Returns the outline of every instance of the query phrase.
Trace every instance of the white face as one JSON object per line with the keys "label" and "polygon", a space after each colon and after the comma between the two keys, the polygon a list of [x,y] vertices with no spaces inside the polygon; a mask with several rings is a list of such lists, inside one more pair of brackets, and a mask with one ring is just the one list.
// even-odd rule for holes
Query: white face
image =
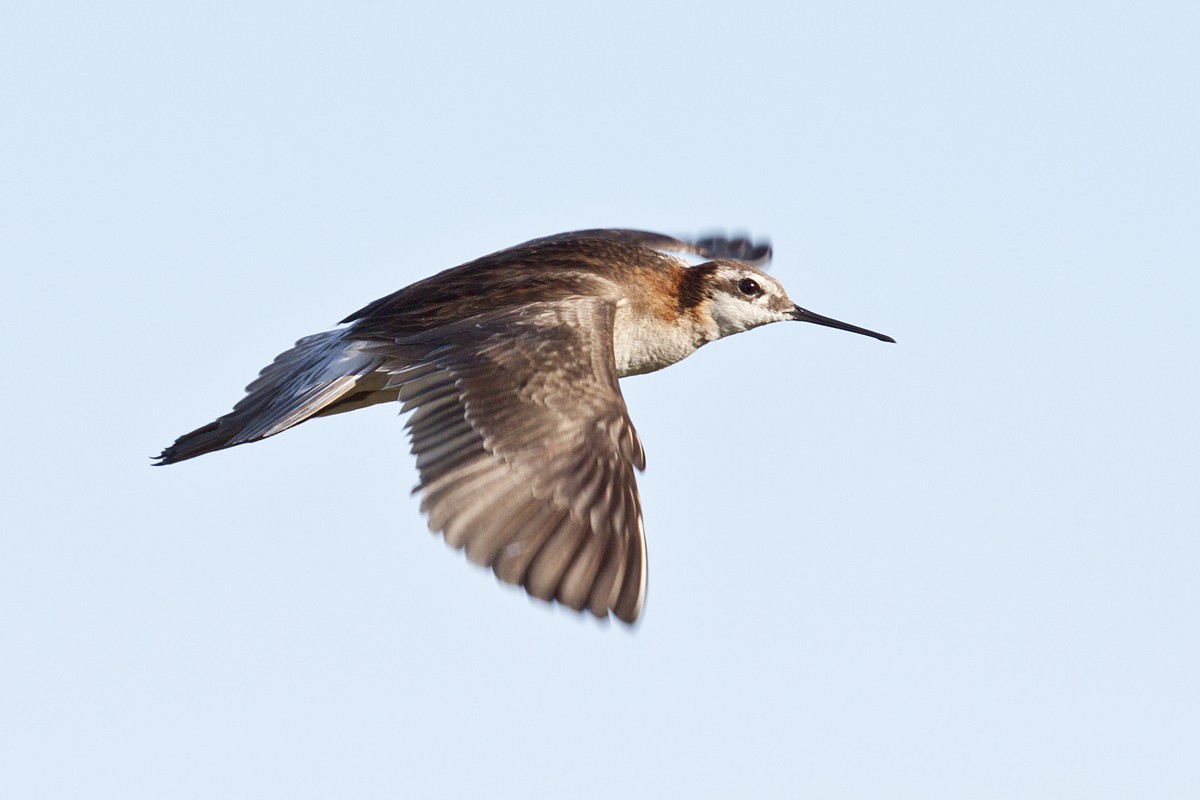
{"label": "white face", "polygon": [[727,266],[723,265],[714,273],[708,310],[717,326],[719,336],[723,337],[774,322],[794,319],[793,313],[794,305],[781,284],[763,272],[747,265],[738,264]]}

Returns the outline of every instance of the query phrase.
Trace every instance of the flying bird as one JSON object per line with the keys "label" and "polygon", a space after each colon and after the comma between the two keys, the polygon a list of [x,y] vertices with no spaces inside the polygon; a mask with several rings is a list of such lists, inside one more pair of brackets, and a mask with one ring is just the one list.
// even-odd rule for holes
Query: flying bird
{"label": "flying bird", "polygon": [[[444,271],[373,302],[345,318],[336,329],[303,338],[263,370],[231,412],[177,439],[157,457],[159,466],[266,438],[310,419],[398,399],[412,415],[407,422],[429,528],[505,582],[520,585],[533,597],[633,624],[642,613],[647,587],[646,544],[634,469],[644,470],[645,456],[619,388],[618,378],[657,371],[726,336],[778,321],[809,322],[894,342],[893,338],[810,312],[793,303],[780,283],[760,269],[771,257],[769,244],[719,236],[687,241],[640,230],[599,229],[566,233],[526,242]],[[683,255],[708,259],[693,266]]]}

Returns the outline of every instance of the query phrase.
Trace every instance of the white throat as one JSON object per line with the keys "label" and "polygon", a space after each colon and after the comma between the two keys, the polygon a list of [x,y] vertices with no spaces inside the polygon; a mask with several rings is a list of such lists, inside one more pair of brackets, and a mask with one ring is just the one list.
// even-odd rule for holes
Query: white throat
{"label": "white throat", "polygon": [[716,329],[706,330],[687,317],[681,317],[674,325],[657,317],[633,314],[627,301],[622,301],[617,307],[614,322],[614,353],[618,375],[622,377],[653,372],[675,363],[690,355],[707,342],[719,337]]}
{"label": "white throat", "polygon": [[717,293],[710,300],[708,310],[721,337],[727,336],[786,319],[786,315],[771,308],[764,297],[754,302],[723,293]]}

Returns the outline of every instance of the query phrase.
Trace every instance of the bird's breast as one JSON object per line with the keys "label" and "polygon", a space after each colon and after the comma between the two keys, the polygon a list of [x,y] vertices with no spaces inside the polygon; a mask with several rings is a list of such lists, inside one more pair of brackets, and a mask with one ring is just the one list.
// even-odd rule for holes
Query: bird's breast
{"label": "bird's breast", "polygon": [[626,302],[618,306],[614,320],[614,354],[618,375],[622,377],[656,371],[679,361],[691,354],[710,339],[690,318],[682,317],[674,321],[665,320],[660,316],[635,313]]}

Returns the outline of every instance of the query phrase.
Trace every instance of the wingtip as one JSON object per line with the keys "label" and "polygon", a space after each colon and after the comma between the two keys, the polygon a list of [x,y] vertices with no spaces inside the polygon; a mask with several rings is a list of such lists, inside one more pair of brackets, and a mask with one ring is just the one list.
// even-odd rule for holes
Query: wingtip
{"label": "wingtip", "polygon": [[150,456],[150,458],[154,460],[151,466],[156,467],[171,465],[177,463],[182,459],[176,458],[172,455],[164,451],[164,452],[156,456]]}
{"label": "wingtip", "polygon": [[751,238],[748,232],[739,231],[731,234],[720,232],[711,232],[696,239],[693,244],[706,257],[738,260],[751,265],[760,266],[769,262],[773,256],[773,250],[769,241],[764,240],[756,241]]}

